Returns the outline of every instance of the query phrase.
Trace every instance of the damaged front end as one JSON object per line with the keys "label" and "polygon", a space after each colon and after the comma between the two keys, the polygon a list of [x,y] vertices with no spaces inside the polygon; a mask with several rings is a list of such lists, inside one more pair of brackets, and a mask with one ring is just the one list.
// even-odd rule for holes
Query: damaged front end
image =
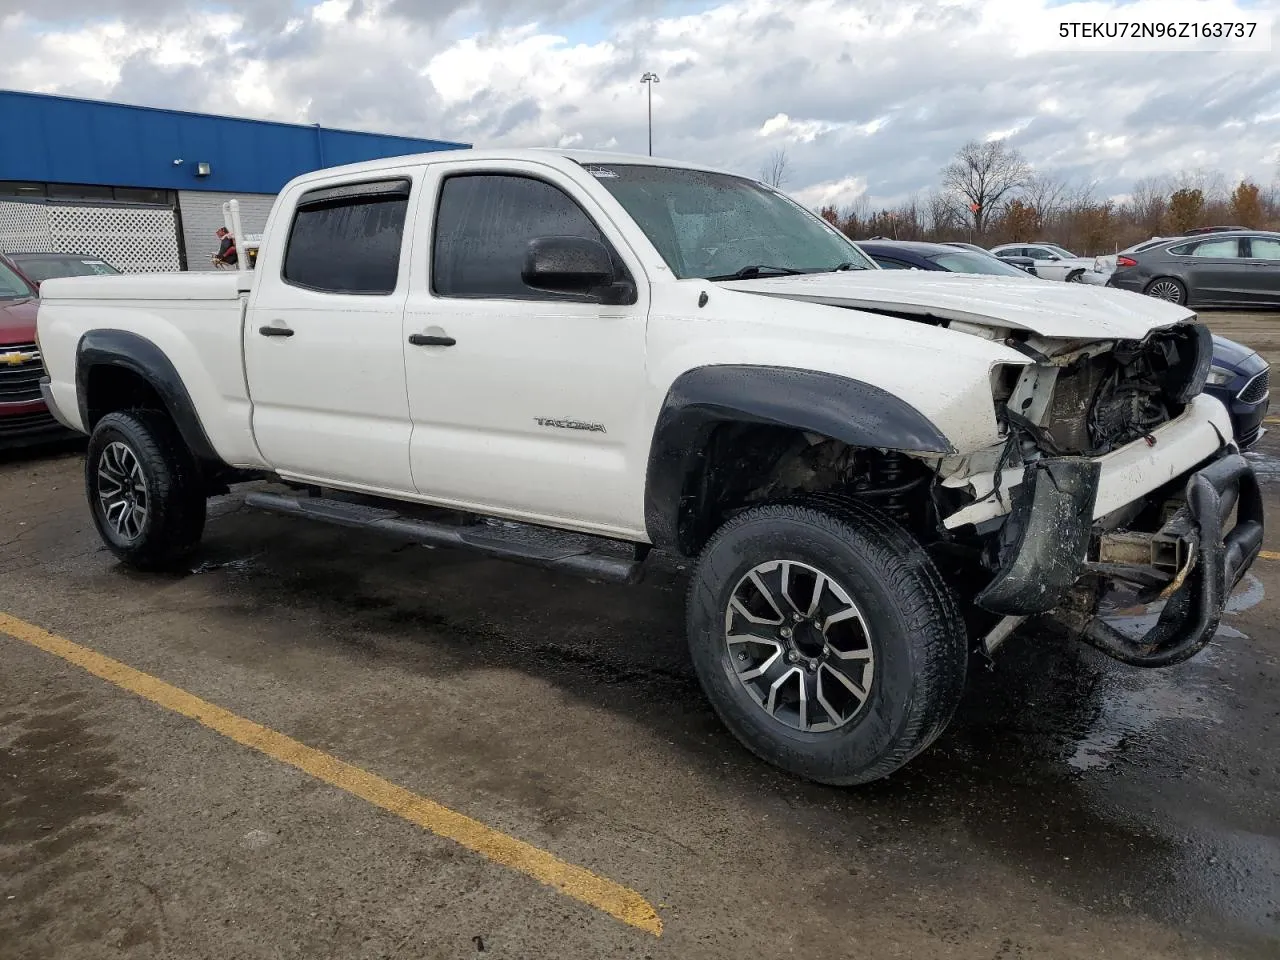
{"label": "damaged front end", "polygon": [[[1206,329],[1193,323],[1155,333],[1145,341],[1062,349],[1054,356],[1028,345],[1039,361],[1021,369],[1002,400],[1006,440],[989,474],[953,473],[943,485],[970,491],[974,499],[943,521],[955,534],[967,529],[983,541],[992,578],[973,600],[978,608],[1003,618],[983,643],[988,653],[1026,618],[1049,615],[1089,644],[1128,664],[1150,667],[1168,666],[1193,656],[1212,640],[1228,596],[1257,556],[1263,539],[1262,497],[1252,467],[1229,439],[1229,422],[1215,400],[1200,396],[1212,347]],[[1164,602],[1156,624],[1140,636],[1130,636],[1100,615],[1102,597],[1117,591],[1132,594],[1136,603]]]}

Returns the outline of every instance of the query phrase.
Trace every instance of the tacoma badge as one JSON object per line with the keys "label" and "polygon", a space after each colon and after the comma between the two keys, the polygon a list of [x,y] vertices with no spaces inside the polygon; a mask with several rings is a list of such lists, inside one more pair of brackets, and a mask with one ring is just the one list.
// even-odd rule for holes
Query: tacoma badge
{"label": "tacoma badge", "polygon": [[603,433],[607,432],[603,424],[569,419],[562,419],[535,417],[535,421],[541,426],[547,426],[559,428]]}

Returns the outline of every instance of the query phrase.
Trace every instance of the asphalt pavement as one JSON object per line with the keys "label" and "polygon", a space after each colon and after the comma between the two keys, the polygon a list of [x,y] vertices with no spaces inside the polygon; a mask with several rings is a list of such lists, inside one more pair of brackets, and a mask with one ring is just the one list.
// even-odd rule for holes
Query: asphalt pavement
{"label": "asphalt pavement", "polygon": [[[575,957],[1144,958],[1280,957],[1280,663],[1280,535],[1273,532],[1210,649],[1181,667],[1145,672],[1036,633],[1009,640],[990,668],[975,663],[967,695],[949,732],[900,774],[870,787],[838,790],[797,781],[756,761],[723,730],[700,695],[683,643],[683,571],[661,563],[641,587],[608,586],[249,511],[237,492],[214,501],[205,541],[188,574],[155,577],[123,570],[98,542],[83,501],[81,457],[76,446],[0,457],[0,958],[336,958]],[[1270,515],[1280,518],[1280,429],[1258,452]]]}

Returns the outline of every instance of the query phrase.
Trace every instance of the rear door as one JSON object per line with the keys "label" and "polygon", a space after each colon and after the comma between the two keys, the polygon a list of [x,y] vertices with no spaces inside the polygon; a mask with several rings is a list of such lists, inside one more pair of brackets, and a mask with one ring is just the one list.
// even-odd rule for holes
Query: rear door
{"label": "rear door", "polygon": [[1246,261],[1249,267],[1249,286],[1248,291],[1250,303],[1274,305],[1280,303],[1280,237],[1253,236],[1244,239],[1248,246]]}
{"label": "rear door", "polygon": [[1194,302],[1223,304],[1247,302],[1250,295],[1251,269],[1242,254],[1243,239],[1235,237],[1201,240],[1190,250],[1185,259],[1189,295]]}
{"label": "rear door", "polygon": [[[244,332],[244,350],[255,440],[265,459],[282,475],[385,493],[413,493],[408,451],[411,429],[405,382],[402,324],[408,285],[408,256],[420,169],[404,168],[369,175],[306,183],[282,199],[268,231],[273,242],[264,245]],[[282,214],[289,222],[274,222]]]}

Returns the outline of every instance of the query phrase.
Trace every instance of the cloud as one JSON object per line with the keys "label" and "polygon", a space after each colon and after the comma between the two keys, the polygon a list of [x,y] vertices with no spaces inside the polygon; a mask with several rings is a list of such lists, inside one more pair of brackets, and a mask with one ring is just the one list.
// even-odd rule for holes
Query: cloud
{"label": "cloud", "polygon": [[[936,185],[940,169],[966,140],[1007,135],[1038,169],[1098,182],[1098,195],[1123,194],[1137,178],[1200,165],[1268,181],[1280,156],[1280,58],[1264,52],[1112,53],[1072,50],[1055,40],[1056,19],[1093,20],[1120,6],[1100,0],[796,0],[783,7],[770,0],[444,0],[138,0],[50,0],[37,8],[21,0],[0,0],[0,86],[498,145],[577,145],[645,152],[648,110],[640,75],[652,69],[662,80],[653,90],[654,152],[753,174],[778,146],[788,149],[790,189],[807,202],[892,201]],[[1191,0],[1138,0],[1123,7],[1127,19],[1149,9],[1180,10]],[[1268,13],[1280,21],[1280,0],[1255,0],[1242,20]],[[1234,0],[1206,0],[1218,11]]]}

